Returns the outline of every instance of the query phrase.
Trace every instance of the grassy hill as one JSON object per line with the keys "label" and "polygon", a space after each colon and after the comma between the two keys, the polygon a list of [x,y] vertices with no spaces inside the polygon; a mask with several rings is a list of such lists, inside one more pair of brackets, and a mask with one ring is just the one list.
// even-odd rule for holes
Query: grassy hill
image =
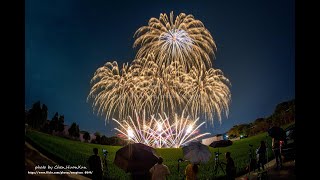
{"label": "grassy hill", "polygon": [[[42,152],[60,164],[81,165],[88,167],[87,160],[90,155],[92,155],[92,149],[96,146],[99,150],[99,155],[103,158],[102,149],[105,149],[109,152],[107,156],[109,177],[111,179],[128,179],[129,175],[113,164],[116,151],[122,147],[120,146],[113,146],[101,145],[79,142],[35,131],[29,130],[26,135],[26,139]],[[248,162],[249,143],[253,145],[254,151],[259,145],[261,140],[267,141],[268,147],[271,145],[271,138],[265,133],[244,139],[239,140],[234,142],[232,146],[221,148],[219,150],[222,154],[219,156],[220,160],[225,162],[224,153],[230,151],[233,158],[239,174],[243,174]],[[180,163],[180,173],[178,173],[178,159],[183,157],[182,148],[166,148],[164,149],[156,149],[158,155],[162,156],[164,159],[164,163],[169,167],[171,174],[167,179],[177,179],[178,175],[182,176],[185,168],[188,162],[184,162]],[[210,179],[213,177],[214,159],[214,152],[218,151],[218,148],[209,148],[213,155],[208,163],[200,166],[200,179]],[[269,147],[269,161],[273,156],[273,155]],[[221,172],[218,176],[222,176]]]}

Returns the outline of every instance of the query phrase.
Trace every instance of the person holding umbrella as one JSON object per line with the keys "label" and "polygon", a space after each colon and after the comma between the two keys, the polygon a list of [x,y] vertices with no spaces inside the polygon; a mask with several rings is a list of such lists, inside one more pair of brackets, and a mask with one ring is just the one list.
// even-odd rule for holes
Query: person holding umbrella
{"label": "person holding umbrella", "polygon": [[189,180],[195,180],[197,179],[198,171],[199,167],[197,166],[202,163],[207,163],[210,159],[211,155],[212,156],[208,146],[205,145],[200,143],[201,142],[192,142],[182,148],[184,157],[186,160],[190,161],[190,164],[186,167],[185,171],[186,179]]}
{"label": "person holding umbrella", "polygon": [[158,157],[154,148],[151,147],[141,143],[132,143],[134,144],[129,144],[119,149],[116,153],[115,158],[113,163],[127,173],[130,172],[132,180],[150,179],[151,178],[149,170],[152,167],[158,162]]}
{"label": "person holding umbrella", "polygon": [[163,158],[161,157],[158,158],[158,163],[153,166],[149,171],[152,175],[152,180],[165,180],[167,175],[171,174],[170,173],[170,172],[167,166],[163,164]]}
{"label": "person holding umbrella", "polygon": [[186,180],[196,180],[199,178],[197,177],[198,171],[198,164],[193,163],[189,163],[186,168],[185,172],[186,178]]}

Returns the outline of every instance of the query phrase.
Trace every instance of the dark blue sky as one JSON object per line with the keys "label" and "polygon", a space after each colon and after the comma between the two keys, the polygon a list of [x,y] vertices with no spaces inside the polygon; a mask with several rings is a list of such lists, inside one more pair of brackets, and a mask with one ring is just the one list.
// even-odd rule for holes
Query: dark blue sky
{"label": "dark blue sky", "polygon": [[213,37],[218,47],[216,57],[213,61],[213,66],[222,70],[232,84],[231,90],[232,98],[229,118],[223,116],[222,124],[216,123],[214,127],[202,128],[202,132],[221,133],[225,132],[237,124],[253,122],[256,118],[270,116],[278,103],[295,98],[295,22],[294,0],[253,1],[246,0],[212,1],[137,1],[116,1],[112,2],[101,0],[92,1],[82,0],[61,0],[57,1],[25,0],[25,103],[27,108],[31,108],[33,103],[39,100],[47,105],[49,110],[49,120],[57,112],[65,116],[65,123],[70,125],[73,121],[80,125],[80,129],[92,132],[98,131],[109,136],[114,135],[114,123],[105,124],[103,118],[93,114],[91,104],[87,103],[86,99],[90,89],[90,81],[96,69],[108,61],[129,62],[133,60],[137,50],[132,48],[134,40],[133,35],[138,28],[147,24],[151,17],[158,18],[160,13],[169,13],[174,10],[175,15],[180,13],[193,14],[195,18],[202,21]]}

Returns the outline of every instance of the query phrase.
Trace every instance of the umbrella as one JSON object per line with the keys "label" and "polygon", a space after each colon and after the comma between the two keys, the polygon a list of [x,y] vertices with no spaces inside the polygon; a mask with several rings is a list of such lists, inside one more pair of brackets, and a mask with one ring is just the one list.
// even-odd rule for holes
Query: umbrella
{"label": "umbrella", "polygon": [[209,146],[213,147],[214,148],[225,147],[230,146],[234,143],[232,141],[228,140],[219,140],[221,141],[216,141],[212,142]]}
{"label": "umbrella", "polygon": [[114,161],[114,164],[125,171],[126,172],[142,172],[149,171],[149,170],[152,166],[158,162],[158,157],[154,148],[148,146],[141,143],[134,143],[125,146],[119,149],[116,153]]}
{"label": "umbrella", "polygon": [[199,163],[205,163],[209,161],[212,154],[211,153],[208,147],[209,146],[204,145],[199,142],[191,142],[188,146],[184,146],[182,149],[183,151],[184,159],[189,160],[190,162],[198,164]]}
{"label": "umbrella", "polygon": [[269,136],[278,140],[285,140],[286,136],[286,135],[285,131],[281,128],[277,126],[272,126],[274,127],[271,127],[268,131]]}

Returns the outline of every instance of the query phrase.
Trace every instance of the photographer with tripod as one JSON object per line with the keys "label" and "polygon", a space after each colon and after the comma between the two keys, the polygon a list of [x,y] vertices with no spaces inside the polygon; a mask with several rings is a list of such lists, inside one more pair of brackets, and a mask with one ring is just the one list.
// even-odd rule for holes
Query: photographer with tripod
{"label": "photographer with tripod", "polygon": [[108,151],[104,149],[102,149],[104,157],[103,155],[103,161],[105,173],[106,176],[108,176],[108,172],[107,159]]}
{"label": "photographer with tripod", "polygon": [[220,162],[219,157],[220,154],[223,154],[219,152],[219,150],[218,148],[218,152],[215,152],[215,156],[214,161],[215,159],[214,171],[214,175],[215,177],[218,173],[220,167],[221,172],[222,171],[225,175],[224,167],[223,169],[222,164],[226,165],[226,163],[222,162]]}
{"label": "photographer with tripod", "polygon": [[260,145],[258,149],[257,150],[257,154],[258,158],[257,156],[258,162],[258,168],[260,171],[260,167],[261,167],[263,171],[264,169],[264,167],[267,162],[266,155],[267,150],[266,146],[265,141],[262,140],[260,143]]}

